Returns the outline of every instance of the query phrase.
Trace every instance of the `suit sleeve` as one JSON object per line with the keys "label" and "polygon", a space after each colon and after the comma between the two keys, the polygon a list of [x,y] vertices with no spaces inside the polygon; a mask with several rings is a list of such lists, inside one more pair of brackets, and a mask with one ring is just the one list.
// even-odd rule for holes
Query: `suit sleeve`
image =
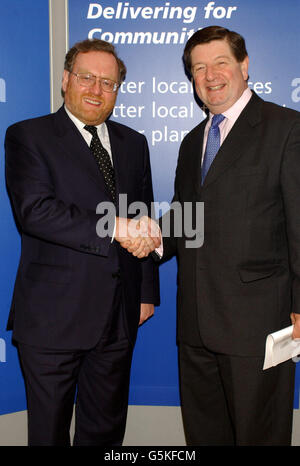
{"label": "suit sleeve", "polygon": [[[158,265],[155,263],[150,255],[147,259],[142,259],[142,272],[141,295],[141,302],[144,303],[159,305],[160,304],[159,281]],[[148,211],[148,216],[151,216],[151,209],[153,200],[153,193],[151,169],[150,162],[148,145],[146,139],[144,139],[144,162],[142,200],[147,205]]]}
{"label": "suit sleeve", "polygon": [[281,171],[281,186],[284,204],[284,208],[286,220],[286,230],[288,241],[290,266],[292,274],[292,312],[300,314],[300,207],[300,119],[298,119],[291,127],[286,144]]}
{"label": "suit sleeve", "polygon": [[176,209],[180,203],[180,198],[179,181],[181,168],[182,152],[182,148],[179,153],[178,161],[176,170],[174,186],[174,193],[171,204],[170,208],[159,220],[159,225],[161,230],[163,246],[163,255],[161,259],[163,263],[164,262],[170,259],[177,254],[177,242],[176,229],[178,226],[181,230],[182,225],[178,225],[178,218],[176,215]]}
{"label": "suit sleeve", "polygon": [[5,141],[6,165],[6,182],[13,206],[15,215],[22,232],[46,241],[75,249],[84,252],[107,256],[111,242],[111,237],[99,238],[96,232],[96,224],[100,217],[95,211],[81,208],[74,204],[68,205],[56,197],[55,188],[47,162],[38,146],[30,143],[30,135],[23,129],[22,124],[17,124],[7,130]]}

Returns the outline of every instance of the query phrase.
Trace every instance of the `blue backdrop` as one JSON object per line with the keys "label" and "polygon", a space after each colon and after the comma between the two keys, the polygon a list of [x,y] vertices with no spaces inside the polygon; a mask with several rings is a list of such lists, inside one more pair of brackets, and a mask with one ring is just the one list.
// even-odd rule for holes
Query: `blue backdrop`
{"label": "blue backdrop", "polygon": [[4,168],[4,139],[6,128],[16,121],[44,114],[50,112],[49,81],[49,25],[48,0],[1,0],[0,9],[0,132],[0,207],[1,211],[0,248],[0,349],[0,414],[26,409],[24,385],[19,366],[16,349],[11,343],[11,332],[5,332],[6,324],[20,252],[20,238],[16,229],[5,187]]}
{"label": "blue backdrop", "polygon": [[[96,37],[113,42],[128,68],[126,81],[121,88],[112,118],[146,134],[150,148],[155,199],[160,202],[172,200],[173,184],[179,146],[184,135],[205,117],[195,102],[192,88],[185,75],[182,63],[182,52],[187,39],[197,29],[213,24],[218,24],[240,32],[245,37],[250,60],[250,86],[263,98],[300,111],[300,65],[299,55],[300,31],[299,26],[300,2],[293,0],[243,0],[212,2],[197,0],[147,0],[143,3],[138,0],[118,1],[106,0],[91,2],[87,0],[69,0],[69,30],[70,44],[87,37]],[[0,83],[1,141],[8,123],[49,112],[49,75],[48,0],[1,0],[0,12],[1,40]],[[173,260],[161,267],[161,305],[152,319],[140,328],[133,363],[130,390],[130,403],[149,405],[179,405],[176,336],[176,262]],[[3,180],[1,187],[1,252],[0,369],[1,373],[0,414],[26,408],[24,389],[15,350],[10,343],[10,335],[5,329],[20,247],[18,234],[15,229]],[[295,408],[299,408],[299,378],[298,373],[295,388]],[[1,178],[3,175],[3,143],[1,149]]]}

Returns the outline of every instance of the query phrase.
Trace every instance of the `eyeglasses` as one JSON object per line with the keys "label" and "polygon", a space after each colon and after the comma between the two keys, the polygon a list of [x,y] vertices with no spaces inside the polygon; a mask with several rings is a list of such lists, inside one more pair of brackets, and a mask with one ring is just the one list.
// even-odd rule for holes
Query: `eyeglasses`
{"label": "eyeglasses", "polygon": [[98,77],[94,75],[86,73],[79,73],[69,72],[72,74],[76,76],[77,77],[77,81],[81,86],[89,88],[94,86],[97,80],[98,79],[100,83],[101,87],[104,92],[108,92],[112,93],[117,91],[119,84],[114,81],[107,78],[104,78]]}

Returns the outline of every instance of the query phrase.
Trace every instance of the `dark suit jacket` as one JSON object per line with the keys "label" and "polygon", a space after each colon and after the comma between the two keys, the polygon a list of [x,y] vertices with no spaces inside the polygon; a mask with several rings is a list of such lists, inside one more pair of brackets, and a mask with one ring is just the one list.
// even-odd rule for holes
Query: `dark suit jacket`
{"label": "dark suit jacket", "polygon": [[298,112],[265,102],[254,94],[240,116],[219,150],[202,187],[200,179],[200,166],[205,120],[188,134],[181,145],[176,173],[174,202],[204,202],[204,245],[197,249],[186,249],[185,238],[164,238],[164,258],[177,254],[178,259],[178,339],[192,345],[198,345],[201,340],[211,350],[222,353],[247,356],[264,354],[266,335],[290,324],[290,311],[300,313],[300,116]]}
{"label": "dark suit jacket", "polygon": [[[99,238],[96,232],[96,224],[101,216],[96,214],[97,203],[112,201],[101,173],[85,141],[62,107],[57,113],[21,122],[8,128],[6,136],[6,173],[8,190],[11,197],[17,221],[21,231],[22,243],[20,263],[17,274],[8,326],[13,329],[13,338],[25,343],[51,348],[89,348],[97,343],[108,321],[119,275],[122,281],[125,321],[131,342],[135,342],[140,310],[140,302],[159,304],[158,276],[152,259],[140,260],[135,258],[109,237]],[[116,177],[117,194],[126,192],[129,204],[135,201],[141,201],[149,205],[153,197],[148,147],[145,137],[131,129],[117,123],[107,121]]]}

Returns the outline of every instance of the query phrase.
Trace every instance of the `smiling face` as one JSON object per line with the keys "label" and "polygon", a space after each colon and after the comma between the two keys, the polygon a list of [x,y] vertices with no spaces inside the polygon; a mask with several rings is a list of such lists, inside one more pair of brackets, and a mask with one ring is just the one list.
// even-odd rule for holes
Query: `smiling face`
{"label": "smiling face", "polygon": [[[88,88],[84,87],[79,84],[75,75],[64,69],[62,88],[65,93],[65,104],[72,114],[85,124],[92,125],[98,125],[104,122],[112,111],[114,107],[117,95],[117,92],[103,92],[99,80],[96,80],[95,86]],[[79,53],[76,58],[72,72],[75,73],[88,73],[103,78],[108,78],[116,82],[119,82],[119,71],[117,62],[114,56],[110,53],[97,51],[91,51],[86,53]]]}
{"label": "smiling face", "polygon": [[240,97],[247,86],[248,72],[248,55],[242,62],[238,62],[233,54],[229,44],[226,40],[214,40],[208,43],[196,45],[191,52],[191,68],[197,94],[201,100],[213,114],[222,113],[231,107]]}

